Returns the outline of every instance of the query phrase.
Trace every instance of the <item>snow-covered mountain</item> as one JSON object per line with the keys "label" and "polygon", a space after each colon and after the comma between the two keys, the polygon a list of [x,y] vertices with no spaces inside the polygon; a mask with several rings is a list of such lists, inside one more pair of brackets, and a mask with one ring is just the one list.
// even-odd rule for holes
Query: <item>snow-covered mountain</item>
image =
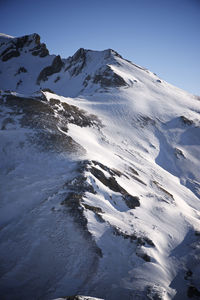
{"label": "snow-covered mountain", "polygon": [[66,59],[50,54],[45,44],[41,43],[38,34],[17,38],[0,35],[0,121],[1,219],[0,242],[1,270],[0,293],[3,299],[50,299],[79,294],[110,300],[133,299],[200,299],[200,163],[200,99],[163,81],[153,73],[124,59],[114,50],[96,51],[80,49],[71,57]]}

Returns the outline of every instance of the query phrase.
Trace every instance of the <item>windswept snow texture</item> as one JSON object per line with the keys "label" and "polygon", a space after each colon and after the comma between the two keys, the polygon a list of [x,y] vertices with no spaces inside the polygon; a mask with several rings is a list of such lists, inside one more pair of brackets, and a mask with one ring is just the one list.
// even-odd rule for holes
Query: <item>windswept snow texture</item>
{"label": "windswept snow texture", "polygon": [[[27,37],[7,39],[1,44],[0,79],[1,84],[0,107],[1,173],[0,250],[1,263],[0,276],[0,293],[2,299],[90,299],[89,296],[108,300],[137,299],[187,300],[200,298],[200,128],[200,103],[198,98],[165,82],[149,71],[126,60],[113,50],[95,51],[80,49],[71,57],[64,59],[49,54],[45,45],[40,43],[40,38],[36,33]],[[73,296],[69,295],[90,295],[86,296]]]}

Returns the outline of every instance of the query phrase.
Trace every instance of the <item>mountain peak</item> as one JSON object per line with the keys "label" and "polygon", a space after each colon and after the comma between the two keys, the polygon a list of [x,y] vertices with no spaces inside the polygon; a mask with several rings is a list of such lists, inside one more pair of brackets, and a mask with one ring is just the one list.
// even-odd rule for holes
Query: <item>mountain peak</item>
{"label": "mountain peak", "polygon": [[116,65],[120,63],[116,60],[116,56],[117,57],[122,59],[122,57],[115,51],[111,49],[107,49],[102,51],[92,50],[81,48],[75,52],[73,56],[68,58],[66,63],[65,70],[69,75],[72,79],[78,78],[81,80],[82,90],[88,90],[88,87],[92,85],[98,85],[102,88],[114,87],[125,86],[126,84],[125,80],[119,75],[114,71],[112,70],[111,65]]}
{"label": "mountain peak", "polygon": [[0,152],[0,181],[2,185],[0,201],[1,278],[0,293],[4,299],[54,299],[60,296],[70,300],[81,300],[103,298],[107,300],[136,299],[160,299],[164,300],[198,298],[200,294],[200,220],[199,216],[200,206],[200,142],[199,101],[193,96],[161,80],[154,74],[124,59],[112,49],[96,51],[81,48],[72,56],[66,59],[47,53],[46,46],[42,46],[39,35],[33,34],[18,38],[8,38],[7,42],[0,45],[0,90]]}
{"label": "mountain peak", "polygon": [[95,57],[106,59],[118,57],[122,59],[124,59],[123,58],[118,52],[114,50],[109,48],[104,50],[94,50],[82,48],[79,48],[71,58],[75,61],[79,60],[81,57],[82,59],[86,57],[87,54],[89,56],[93,59]]}
{"label": "mountain peak", "polygon": [[[66,96],[77,96],[81,94],[90,94],[99,91],[105,91],[111,88],[127,87],[138,81],[133,74],[138,71],[138,68],[144,71],[144,69],[133,64],[129,61],[125,60],[118,52],[110,48],[100,51],[80,48],[71,56],[64,60],[60,56],[50,55],[45,43],[41,43],[39,34],[34,33],[15,38],[3,38],[3,42],[0,46],[0,57],[2,74],[0,74],[0,82],[2,82],[2,87],[24,93],[28,91],[34,92],[41,89],[48,88],[58,93],[61,93]],[[13,73],[13,80],[11,81],[7,72],[7,68],[11,68]]]}
{"label": "mountain peak", "polygon": [[45,44],[40,42],[40,37],[37,33],[33,33],[33,34],[21,36],[22,37],[13,38],[5,37],[3,34],[3,43],[1,43],[2,52],[1,50],[0,55],[0,56],[3,62],[9,60],[14,57],[19,57],[22,52],[27,51],[32,52],[30,53],[34,56],[40,55],[38,56],[42,57],[46,56],[50,53],[47,49]]}

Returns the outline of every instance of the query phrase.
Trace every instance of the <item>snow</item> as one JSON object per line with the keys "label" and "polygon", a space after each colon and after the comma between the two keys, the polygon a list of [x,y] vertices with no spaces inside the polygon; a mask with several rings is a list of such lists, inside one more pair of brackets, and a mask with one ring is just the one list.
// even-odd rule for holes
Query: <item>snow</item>
{"label": "snow", "polygon": [[[184,124],[171,126],[172,122],[180,116],[185,115],[193,120],[198,117],[196,113],[200,104],[191,96],[166,84],[165,89],[160,95],[157,88],[139,93],[133,89],[119,91],[104,95],[96,94],[92,96],[79,99],[75,99],[75,104],[98,115],[105,126],[102,131],[97,134],[93,128],[79,128],[71,123],[69,127],[69,134],[87,150],[87,158],[99,161],[110,167],[119,168],[124,173],[124,164],[119,158],[123,156],[123,160],[130,161],[139,167],[142,172],[140,179],[147,183],[147,188],[134,181],[129,181],[124,177],[117,180],[130,194],[140,196],[141,206],[132,213],[138,218],[129,220],[126,213],[119,204],[117,208],[110,205],[108,193],[115,199],[116,195],[110,191],[98,182],[98,196],[86,196],[90,204],[94,203],[106,213],[101,216],[106,222],[130,234],[134,232],[142,232],[154,241],[157,249],[145,250],[155,262],[147,264],[139,264],[137,268],[128,264],[125,273],[134,274],[130,284],[131,288],[143,291],[147,282],[151,287],[156,283],[163,292],[163,299],[172,299],[176,293],[175,289],[169,288],[170,283],[175,276],[179,258],[168,258],[173,249],[177,248],[184,240],[191,228],[200,228],[198,213],[200,208],[199,201],[195,195],[194,188],[188,189],[188,185],[182,187],[183,178],[199,179],[199,134],[198,127],[187,128]],[[118,245],[115,238],[115,245],[110,244],[110,234],[105,240],[107,225],[103,232],[100,224],[87,213],[87,217],[90,221],[87,226],[103,250],[107,244],[108,249],[121,249],[125,256],[130,256],[123,247],[125,243]],[[120,257],[118,252],[112,253],[104,254],[110,258],[103,263],[102,269],[106,267],[112,269],[115,261]],[[187,157],[185,161],[176,158],[174,148],[181,148]],[[149,124],[143,125],[139,120],[141,115],[150,118]],[[158,188],[153,184],[148,184],[153,180],[158,181],[160,186],[165,188],[166,192]],[[127,283],[125,274],[120,273],[119,278],[123,279],[125,288]],[[114,299],[115,292],[113,288],[109,299]],[[180,142],[184,134],[184,141],[189,138],[191,142]],[[189,146],[190,144],[195,145],[193,149]],[[122,286],[118,282],[116,286]],[[191,156],[187,155],[190,150]],[[110,287],[114,283],[110,282]],[[173,198],[168,193],[172,194]]]}
{"label": "snow", "polygon": [[3,33],[0,33],[0,45],[3,43],[7,43],[9,40],[15,38],[13,36],[7,35]]}
{"label": "snow", "polygon": [[[96,114],[103,124],[102,128],[84,127],[69,123],[67,134],[85,149],[86,153],[72,156],[66,153],[42,152],[28,142],[27,135],[31,130],[19,127],[18,122],[21,116],[16,116],[15,123],[7,125],[6,130],[0,130],[1,146],[1,230],[0,234],[2,263],[1,285],[6,292],[7,299],[12,296],[8,286],[12,283],[17,299],[41,297],[47,299],[75,294],[83,294],[110,300],[127,299],[153,299],[159,296],[162,300],[177,299],[187,299],[187,287],[193,285],[200,290],[199,281],[199,259],[200,253],[198,232],[200,232],[200,192],[199,102],[194,96],[167,83],[149,71],[122,59],[111,50],[99,51],[87,51],[86,62],[84,70],[74,78],[62,69],[59,74],[61,78],[57,84],[53,82],[58,73],[53,75],[43,84],[59,93],[42,92],[48,102],[52,98],[76,106],[90,114]],[[39,70],[51,63],[53,57],[39,58],[24,54],[3,65],[2,82],[4,89],[15,89],[16,82],[13,73],[19,66],[24,66],[30,71],[28,75],[23,74],[23,84],[16,95],[25,97],[38,90],[35,81]],[[92,235],[92,241],[84,236],[86,229],[79,226],[61,204],[70,190],[67,185],[69,181],[73,182],[78,174],[77,167],[82,160],[92,163],[83,174],[96,193],[85,192],[81,204],[87,223],[87,230]],[[92,83],[83,90],[83,80],[88,73],[92,76],[108,64],[113,71],[124,79],[127,84],[125,87],[104,89]],[[130,195],[139,197],[140,206],[130,209],[125,202],[121,193],[114,190],[92,174],[90,169],[91,165],[103,173],[108,180],[112,177],[108,170],[118,170],[113,176],[118,185]],[[5,121],[5,117],[11,113],[7,107],[1,114],[1,129]],[[104,255],[100,258],[95,254],[93,241]],[[60,104],[54,107],[55,116],[59,115]],[[100,213],[95,213],[89,206],[99,208]],[[188,270],[192,270],[193,275],[185,279]],[[184,122],[182,116],[193,122],[191,124]],[[6,78],[4,72],[8,66],[10,70]],[[57,123],[58,130],[63,130]],[[95,165],[94,161],[103,164]]]}

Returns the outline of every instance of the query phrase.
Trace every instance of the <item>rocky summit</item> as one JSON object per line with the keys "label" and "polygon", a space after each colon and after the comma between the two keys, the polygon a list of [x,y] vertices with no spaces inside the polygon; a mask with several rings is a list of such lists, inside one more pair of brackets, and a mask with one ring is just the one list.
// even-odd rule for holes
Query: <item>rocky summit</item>
{"label": "rocky summit", "polygon": [[114,50],[94,51],[81,48],[69,58],[51,55],[37,33],[16,38],[0,34],[0,206],[0,255],[1,259],[0,278],[0,299],[10,300],[61,299],[104,299],[108,300],[137,299],[183,300],[200,298],[200,119],[200,98],[169,84],[150,71],[125,59]]}

